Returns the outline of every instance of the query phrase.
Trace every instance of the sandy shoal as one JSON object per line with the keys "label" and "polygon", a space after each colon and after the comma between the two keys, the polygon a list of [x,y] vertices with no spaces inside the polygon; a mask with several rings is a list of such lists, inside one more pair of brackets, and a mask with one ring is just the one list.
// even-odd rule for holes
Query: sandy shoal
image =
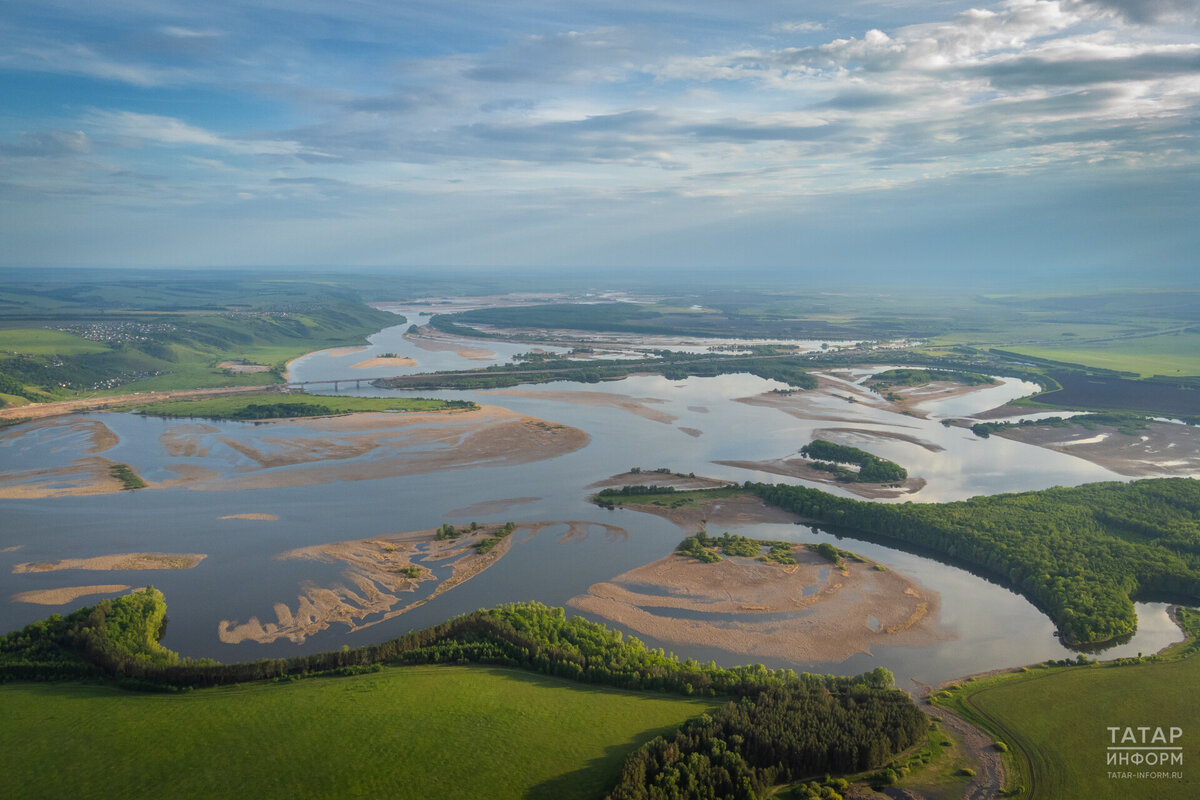
{"label": "sandy shoal", "polygon": [[[280,554],[278,559],[344,563],[343,582],[329,586],[305,585],[293,608],[284,602],[274,604],[275,622],[262,622],[256,615],[245,622],[221,620],[217,636],[225,643],[248,641],[267,643],[283,638],[298,643],[336,623],[345,625],[354,632],[403,614],[466,582],[495,564],[508,552],[516,535],[524,526],[502,539],[487,553],[479,553],[475,546],[485,538],[497,534],[499,525],[484,525],[453,539],[437,540],[435,530],[422,530],[300,548]],[[433,589],[425,598],[405,603],[401,595],[415,592],[421,584],[433,582]],[[439,578],[427,565],[454,559],[449,577]],[[404,571],[417,570],[411,576]]]}
{"label": "sandy shoal", "polygon": [[280,518],[276,514],[266,513],[255,513],[243,513],[227,515],[218,517],[219,520],[244,520],[267,521],[276,521]]}
{"label": "sandy shoal", "polygon": [[414,359],[407,357],[375,357],[351,365],[351,369],[364,369],[376,367],[406,367],[417,366],[418,362]]}
{"label": "sandy shoal", "polygon": [[541,497],[520,497],[485,501],[459,508],[447,512],[443,515],[448,518],[459,517],[467,517],[476,515],[483,516],[502,512],[517,505],[539,501]]}
{"label": "sandy shoal", "polygon": [[83,496],[113,493],[123,491],[125,485],[111,474],[111,467],[117,463],[101,456],[91,456],[78,459],[65,466],[19,472],[15,471],[0,473],[0,499],[37,499],[70,496]]}
{"label": "sandy shoal", "polygon": [[225,396],[249,393],[260,393],[277,391],[278,387],[258,385],[201,389],[158,391],[86,398],[45,403],[33,403],[24,406],[0,408],[0,419],[22,418],[37,419],[81,412],[106,409],[115,406],[127,406],[133,404],[146,404],[170,400]]}
{"label": "sandy shoal", "polygon": [[[1113,427],[1098,425],[1087,428],[1081,425],[1065,427],[1035,426],[1009,428],[994,435],[1076,456],[1125,476],[1134,477],[1171,476],[1200,477],[1200,427],[1167,423],[1149,423],[1146,429],[1133,436],[1122,434]],[[1103,441],[1093,441],[1102,436]]]}
{"label": "sandy shoal", "polygon": [[884,390],[889,391],[902,398],[898,401],[907,408],[916,416],[926,418],[927,414],[920,408],[920,404],[927,401],[961,397],[975,393],[985,389],[996,388],[997,384],[986,384],[968,385],[951,381],[936,381],[915,386],[895,387],[890,387]]}
{"label": "sandy shoal", "polygon": [[206,554],[129,553],[128,553],[85,558],[70,558],[52,562],[26,562],[15,565],[12,570],[13,574],[38,573],[65,570],[114,571],[121,570],[180,570],[193,568],[206,558]]}
{"label": "sandy shoal", "polygon": [[440,338],[431,333],[431,329],[427,326],[421,329],[421,334],[405,334],[404,338],[419,348],[428,352],[453,352],[460,357],[469,360],[485,361],[495,359],[496,353],[492,350],[481,347],[472,347],[465,344],[460,340]]}
{"label": "sandy shoal", "polygon": [[675,416],[656,409],[650,406],[666,402],[658,398],[636,398],[629,396],[604,392],[556,390],[496,389],[485,391],[488,394],[548,400],[597,407],[617,408],[652,421],[668,424],[675,422]]}
{"label": "sandy shoal", "polygon": [[813,432],[813,439],[836,440],[838,436],[844,434],[853,437],[860,437],[868,439],[882,439],[900,441],[916,445],[932,453],[943,452],[945,448],[937,444],[911,435],[889,430],[879,430],[856,427],[833,427],[818,429]]}
{"label": "sandy shoal", "polygon": [[16,602],[45,605],[63,605],[85,596],[125,592],[132,587],[125,585],[90,585],[86,586],[62,587],[53,589],[33,590],[14,594],[11,599]]}
{"label": "sandy shoal", "polygon": [[799,564],[786,567],[765,562],[727,558],[717,564],[705,564],[677,553],[598,584],[568,602],[571,607],[649,637],[671,644],[719,648],[744,657],[781,659],[796,663],[840,662],[878,646],[924,647],[952,636],[939,627],[940,596],[897,572],[875,570],[871,564],[848,562],[844,571],[799,546],[794,552]]}
{"label": "sandy shoal", "polygon": [[702,503],[675,508],[646,504],[619,505],[619,509],[653,514],[668,519],[689,535],[709,525],[715,528],[722,526],[736,527],[760,523],[793,523],[798,519],[795,515],[765,503],[758,497],[749,493],[739,493],[731,496],[712,500]]}

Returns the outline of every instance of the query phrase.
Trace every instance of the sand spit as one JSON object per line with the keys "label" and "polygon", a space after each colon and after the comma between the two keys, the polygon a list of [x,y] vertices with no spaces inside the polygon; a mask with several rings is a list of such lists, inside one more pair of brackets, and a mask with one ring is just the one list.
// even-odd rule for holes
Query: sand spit
{"label": "sand spit", "polygon": [[24,545],[12,545],[4,548],[0,548],[0,553],[7,553],[14,552],[22,548]]}
{"label": "sand spit", "polygon": [[12,570],[13,574],[38,573],[65,570],[115,571],[140,570],[180,570],[193,568],[206,558],[206,554],[127,553],[126,553],[86,558],[72,558],[51,562],[26,562],[15,565]]}
{"label": "sand spit", "polygon": [[630,535],[627,529],[618,526],[590,521],[582,520],[560,522],[544,522],[527,524],[521,527],[530,530],[527,539],[547,528],[562,525],[567,526],[567,530],[560,538],[558,544],[564,544],[569,542],[586,540],[592,528],[598,528],[604,531],[609,542],[628,540]]}
{"label": "sand spit", "polygon": [[53,589],[27,591],[12,595],[12,600],[16,602],[45,605],[64,605],[84,596],[121,593],[131,589],[129,585],[91,585],[85,586],[64,587]]}
{"label": "sand spit", "polygon": [[994,435],[1076,456],[1128,477],[1158,477],[1167,476],[1200,477],[1200,427],[1169,423],[1149,423],[1145,429],[1136,435],[1126,435],[1109,426],[1094,425],[1089,428],[1079,424],[1068,427],[1032,426],[1010,428]]}
{"label": "sand spit", "polygon": [[376,367],[408,367],[417,366],[418,362],[414,359],[407,357],[374,357],[351,365],[351,369],[364,369]]}
{"label": "sand spit", "polygon": [[681,490],[719,488],[731,485],[728,481],[695,476],[693,475],[686,476],[673,473],[664,473],[651,470],[643,470],[639,472],[625,472],[591,484],[585,488],[592,489],[599,489],[632,485],[654,485],[673,488]]}
{"label": "sand spit", "polygon": [[[943,452],[945,448],[935,443],[920,439],[910,435],[888,430],[877,430],[854,427],[837,427],[835,428],[825,428],[814,431],[813,438],[817,438],[836,441],[839,434],[847,434],[853,437],[860,437],[868,439],[883,439],[901,441],[916,445],[932,453]],[[848,442],[838,442],[844,444]]]}
{"label": "sand spit", "polygon": [[267,521],[278,521],[279,517],[275,514],[265,513],[241,513],[218,517],[219,520],[244,520]]}
{"label": "sand spit", "polygon": [[111,467],[117,463],[101,456],[91,456],[78,459],[65,466],[20,472],[9,471],[0,473],[0,499],[33,499],[104,494],[124,491],[124,484],[110,473]]}
{"label": "sand spit", "polygon": [[[244,623],[224,619],[218,626],[218,637],[224,643],[237,643],[249,640],[267,644],[285,637],[296,644],[336,623],[344,624],[353,632],[400,615],[454,588],[490,567],[507,553],[516,534],[505,536],[487,553],[479,553],[476,547],[483,539],[497,534],[498,525],[485,525],[454,539],[437,540],[435,530],[416,531],[295,549],[279,555],[279,559],[304,559],[330,563],[342,562],[347,566],[342,575],[346,582],[330,586],[305,585],[294,611],[283,602],[274,604],[276,621],[264,623],[254,616]],[[433,591],[423,598],[403,605],[400,595],[416,591],[419,585],[433,581]],[[452,564],[449,576],[436,574],[431,567],[441,567],[444,562]]]}
{"label": "sand spit", "polygon": [[995,388],[996,384],[988,384],[966,385],[951,381],[936,381],[915,386],[889,387],[884,390],[893,393],[901,399],[897,403],[914,416],[927,419],[928,414],[919,407],[926,401],[936,401],[968,395],[986,389]]}
{"label": "sand spit", "polygon": [[503,512],[514,506],[537,501],[542,498],[536,497],[513,498],[485,501],[446,512],[444,516],[448,518],[479,516],[489,515]]}
{"label": "sand spit", "polygon": [[743,657],[781,659],[796,663],[840,662],[878,646],[923,647],[952,635],[939,627],[940,596],[893,570],[878,571],[871,564],[848,562],[844,572],[800,546],[793,550],[799,564],[786,567],[756,560],[727,558],[713,565],[675,554],[590,587],[587,594],[570,599],[568,606],[660,641],[678,645],[716,647]]}
{"label": "sand spit", "polygon": [[416,334],[405,334],[404,338],[420,349],[430,352],[453,352],[460,357],[468,360],[487,361],[496,358],[496,352],[485,348],[469,346],[461,340],[455,339],[442,338],[433,333],[431,328],[426,326],[419,329],[422,333]]}
{"label": "sand spit", "polygon": [[798,459],[776,459],[759,461],[717,460],[713,462],[721,465],[796,478],[812,482],[838,486],[861,497],[870,498],[884,498],[916,493],[926,485],[926,479],[911,477],[902,483],[888,484],[841,482],[835,480],[830,473],[813,468],[810,461]]}
{"label": "sand spit", "polygon": [[636,398],[625,395],[603,392],[560,390],[537,390],[497,389],[484,392],[488,394],[548,400],[597,407],[617,408],[653,421],[671,425],[677,417],[651,407],[651,405],[666,402],[658,398]]}

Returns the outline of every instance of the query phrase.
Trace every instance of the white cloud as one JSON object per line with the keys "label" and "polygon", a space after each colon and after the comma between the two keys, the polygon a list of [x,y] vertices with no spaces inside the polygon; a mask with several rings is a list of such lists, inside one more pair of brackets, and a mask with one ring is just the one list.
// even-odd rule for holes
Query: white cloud
{"label": "white cloud", "polygon": [[193,126],[173,117],[125,111],[92,110],[85,118],[89,125],[113,138],[153,144],[186,146],[190,145],[217,149],[238,155],[261,155],[278,156],[323,155],[294,141],[280,140],[230,138],[199,127]]}

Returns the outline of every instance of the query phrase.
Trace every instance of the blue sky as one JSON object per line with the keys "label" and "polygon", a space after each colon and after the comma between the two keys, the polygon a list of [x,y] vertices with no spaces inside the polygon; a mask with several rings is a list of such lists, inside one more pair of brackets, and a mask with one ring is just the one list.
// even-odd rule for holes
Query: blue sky
{"label": "blue sky", "polygon": [[925,0],[816,0],[812,2],[456,2],[268,0],[261,2],[146,0],[0,0],[0,264],[15,266],[457,265],[491,267],[780,268],[800,277],[847,271],[924,273],[941,280],[985,274],[1155,277],[1170,282],[1194,281],[1199,225],[1200,10],[1198,0]]}

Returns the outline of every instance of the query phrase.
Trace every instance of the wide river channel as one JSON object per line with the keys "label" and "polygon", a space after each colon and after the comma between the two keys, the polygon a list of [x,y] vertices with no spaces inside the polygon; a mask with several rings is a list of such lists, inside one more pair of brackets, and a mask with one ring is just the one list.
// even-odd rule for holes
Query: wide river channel
{"label": "wide river channel", "polygon": [[[183,464],[226,479],[216,488],[191,485],[107,494],[0,500],[0,630],[12,630],[38,619],[95,602],[95,594],[54,606],[13,599],[40,590],[89,585],[156,586],[166,594],[170,620],[163,643],[184,655],[238,661],[374,643],[478,608],[531,599],[561,606],[593,585],[670,554],[684,533],[668,519],[628,510],[607,511],[588,502],[592,484],[637,466],[734,481],[805,483],[794,477],[716,463],[785,460],[818,434],[860,446],[902,465],[926,483],[917,492],[885,500],[942,501],[1123,477],[1070,455],[994,437],[984,440],[941,421],[993,408],[1034,389],[1004,375],[997,386],[920,401],[921,416],[903,415],[880,404],[845,400],[868,372],[829,374],[821,390],[788,405],[744,402],[785,387],[750,375],[673,380],[643,375],[601,384],[544,384],[494,392],[419,392],[423,396],[468,399],[585,432],[588,443],[564,455],[512,465],[477,464],[378,478],[367,469],[379,453],[339,452],[330,480],[273,488],[238,488],[248,453],[261,445],[264,426],[247,423],[170,420],[120,413],[89,414],[117,436],[103,458],[128,464],[151,484],[177,479]],[[515,537],[509,552],[489,569],[404,614],[356,632],[338,623],[301,641],[223,643],[217,633],[222,620],[274,619],[276,603],[292,605],[306,586],[338,584],[346,564],[276,557],[296,548],[438,527],[506,521],[597,523],[570,537],[565,525],[543,527],[536,535]],[[885,665],[907,689],[912,679],[931,684],[969,673],[1075,655],[1059,643],[1050,620],[1023,598],[967,571],[877,543],[820,533],[800,524],[761,523],[721,528],[753,537],[804,542],[828,541],[863,555],[941,595],[938,642],[921,647],[877,647],[838,663],[761,659],[718,649],[664,644],[643,636],[652,646],[727,665],[761,661],[769,666],[852,674]],[[426,322],[428,308],[405,308],[406,323],[379,332],[364,349],[314,353],[291,364],[291,380],[363,379],[504,363],[531,346],[505,342],[422,343],[404,335],[410,324]],[[59,424],[26,423],[0,434],[0,470],[33,474],[84,459],[96,441],[85,430]],[[17,564],[143,552],[206,555],[190,570],[13,572]],[[1139,603],[1139,630],[1133,640],[1104,651],[1104,658],[1153,652],[1181,637],[1160,603]],[[355,366],[384,353],[412,359],[416,365]],[[338,386],[342,393],[387,396],[365,382]],[[320,448],[320,434],[295,426],[296,447],[309,435]],[[203,447],[183,448],[178,440],[199,435]],[[841,487],[807,484],[841,494]],[[626,537],[599,524],[624,528]]]}

